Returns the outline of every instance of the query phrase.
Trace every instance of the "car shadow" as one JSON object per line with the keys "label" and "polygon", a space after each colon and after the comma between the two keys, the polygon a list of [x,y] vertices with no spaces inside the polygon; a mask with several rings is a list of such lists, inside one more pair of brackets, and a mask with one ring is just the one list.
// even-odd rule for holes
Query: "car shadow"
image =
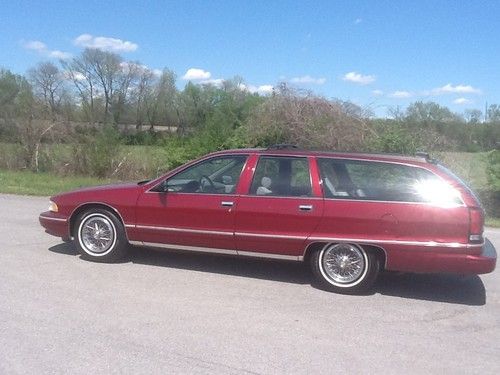
{"label": "car shadow", "polygon": [[[152,266],[189,270],[243,277],[299,284],[309,284],[318,289],[325,289],[316,283],[308,266],[300,262],[290,262],[264,259],[236,257],[213,254],[193,253],[169,251],[131,246],[129,258],[123,261]],[[480,306],[486,304],[486,291],[482,281],[477,275],[469,276],[438,274],[419,274],[388,272],[381,272],[372,292],[366,294],[369,295],[379,294],[388,296],[438,302],[476,306]],[[53,253],[75,256],[79,254],[72,243],[62,243],[49,248]]]}
{"label": "car shadow", "polygon": [[383,295],[406,298],[465,305],[476,306],[483,306],[486,302],[486,293],[484,285],[480,277],[476,275],[470,275],[466,276],[450,274],[418,274],[389,272],[385,272],[380,275],[375,288],[377,292]]}

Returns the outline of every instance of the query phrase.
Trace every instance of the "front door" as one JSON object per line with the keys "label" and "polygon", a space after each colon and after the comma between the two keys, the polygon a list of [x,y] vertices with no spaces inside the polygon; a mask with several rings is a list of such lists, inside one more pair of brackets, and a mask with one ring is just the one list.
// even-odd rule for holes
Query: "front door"
{"label": "front door", "polygon": [[185,169],[163,181],[160,185],[146,192],[140,197],[137,205],[136,222],[137,239],[145,243],[169,245],[175,245],[182,249],[186,247],[194,250],[209,249],[235,249],[234,232],[235,209],[238,202],[238,197],[235,192],[247,155],[232,155],[215,157],[207,159]]}

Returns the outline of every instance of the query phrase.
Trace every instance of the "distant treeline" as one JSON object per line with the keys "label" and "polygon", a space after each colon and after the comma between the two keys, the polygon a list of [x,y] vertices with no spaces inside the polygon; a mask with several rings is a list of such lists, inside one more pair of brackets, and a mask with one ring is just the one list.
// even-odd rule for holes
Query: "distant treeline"
{"label": "distant treeline", "polygon": [[[175,74],[166,68],[161,72],[154,71],[135,61],[125,61],[120,55],[96,49],[86,49],[78,57],[58,63],[43,62],[29,70],[25,76],[14,74],[7,70],[0,70],[0,137],[2,142],[22,145],[26,167],[38,170],[41,145],[52,143],[79,144],[94,144],[99,137],[108,137],[105,143],[163,145],[174,140],[190,149],[189,156],[223,148],[249,146],[263,146],[273,143],[297,143],[303,147],[321,149],[413,153],[418,150],[437,151],[487,151],[497,148],[500,140],[500,106],[496,104],[489,105],[486,113],[476,110],[467,110],[461,115],[433,102],[414,102],[405,109],[392,108],[387,118],[375,118],[369,109],[338,99],[328,99],[307,91],[296,90],[285,83],[277,84],[272,93],[263,96],[249,90],[241,78],[195,84],[189,81],[182,90],[177,88]],[[160,128],[170,132],[157,132]]]}

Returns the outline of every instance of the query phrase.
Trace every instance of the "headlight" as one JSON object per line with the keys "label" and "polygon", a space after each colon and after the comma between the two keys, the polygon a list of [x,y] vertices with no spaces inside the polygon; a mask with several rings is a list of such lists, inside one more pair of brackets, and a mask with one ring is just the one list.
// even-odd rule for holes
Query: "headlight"
{"label": "headlight", "polygon": [[54,212],[58,212],[58,207],[56,203],[52,201],[50,201],[49,206],[49,211]]}

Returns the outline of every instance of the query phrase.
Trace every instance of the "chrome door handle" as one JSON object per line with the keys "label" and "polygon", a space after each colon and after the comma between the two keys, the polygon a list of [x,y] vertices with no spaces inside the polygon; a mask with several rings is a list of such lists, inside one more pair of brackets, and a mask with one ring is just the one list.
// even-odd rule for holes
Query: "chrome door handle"
{"label": "chrome door handle", "polygon": [[299,209],[303,211],[311,211],[313,208],[313,206],[311,205],[299,205]]}
{"label": "chrome door handle", "polygon": [[234,202],[230,201],[222,201],[221,204],[223,207],[232,207],[234,204]]}

